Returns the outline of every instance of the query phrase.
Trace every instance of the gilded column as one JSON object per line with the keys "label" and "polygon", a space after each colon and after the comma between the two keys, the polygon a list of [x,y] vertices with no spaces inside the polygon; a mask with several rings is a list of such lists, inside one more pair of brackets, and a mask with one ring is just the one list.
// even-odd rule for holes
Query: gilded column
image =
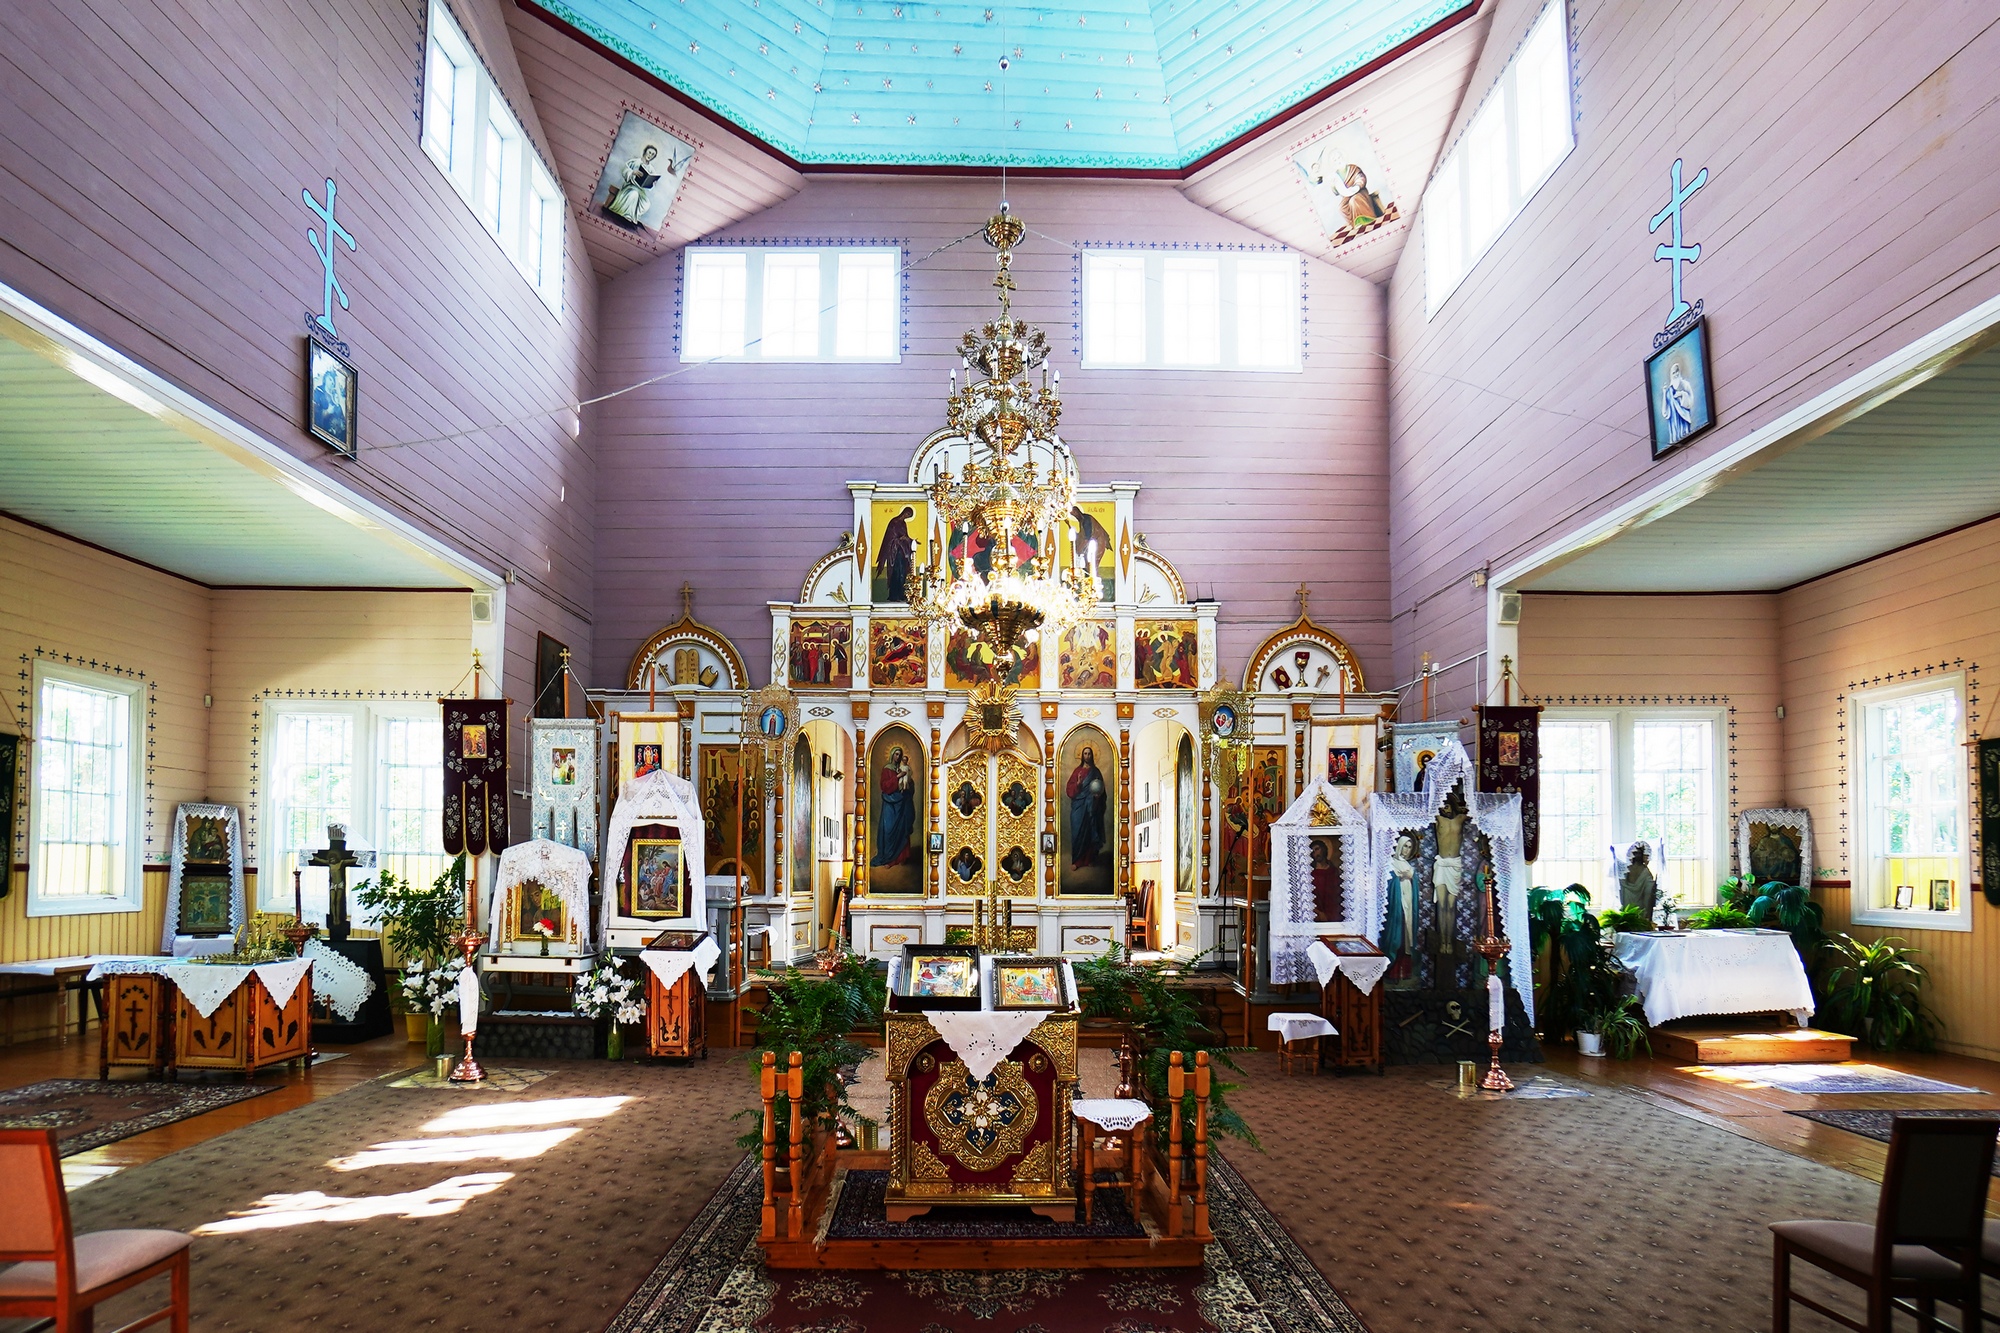
{"label": "gilded column", "polygon": [[680,722],[680,775],[698,787],[698,781],[691,768],[692,756],[692,736],[695,714],[695,704],[692,699],[678,701],[677,712]]}
{"label": "gilded column", "polygon": [[770,822],[772,854],[772,866],[770,886],[771,896],[790,897],[789,883],[785,874],[786,857],[784,808],[785,766],[781,758],[774,775],[768,758],[769,750],[763,750],[762,769],[771,787],[772,811]]}
{"label": "gilded column", "polygon": [[868,843],[868,825],[866,724],[869,714],[868,701],[858,700],[852,704],[855,726],[854,790],[855,794],[855,841],[853,875],[854,897],[865,896],[867,891]]}
{"label": "gilded column", "polygon": [[1198,897],[1211,897],[1213,864],[1212,857],[1212,762],[1209,745],[1204,744],[1201,748],[1201,806],[1202,810],[1201,833],[1201,858],[1202,878],[1197,890]]}
{"label": "gilded column", "polygon": [[1293,791],[1295,797],[1304,790],[1307,739],[1310,729],[1310,704],[1293,703],[1291,709],[1295,733],[1295,755]]}
{"label": "gilded column", "polygon": [[929,881],[934,891],[943,896],[944,874],[942,853],[933,854],[930,847],[930,835],[942,832],[941,798],[942,782],[942,721],[946,704],[941,700],[926,700],[926,713],[931,722],[930,769],[928,777],[929,793],[929,811],[923,855],[933,862]]}
{"label": "gilded column", "polygon": [[1130,889],[1131,846],[1133,833],[1132,814],[1132,753],[1130,723],[1134,706],[1129,703],[1118,703],[1117,710],[1120,720],[1120,777],[1119,848],[1116,886],[1121,893]]}
{"label": "gilded column", "polygon": [[[1043,765],[1044,787],[1044,830],[1058,831],[1056,800],[1057,766],[1054,724],[1060,707],[1054,701],[1044,701],[1041,706],[1044,723],[1044,761]],[[1058,856],[1044,856],[1044,891],[1047,898],[1054,899],[1058,893]]]}

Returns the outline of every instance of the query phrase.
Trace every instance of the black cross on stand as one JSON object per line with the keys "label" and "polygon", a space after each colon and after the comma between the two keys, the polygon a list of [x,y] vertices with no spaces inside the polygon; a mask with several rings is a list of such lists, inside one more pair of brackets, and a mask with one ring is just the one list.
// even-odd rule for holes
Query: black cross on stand
{"label": "black cross on stand", "polygon": [[330,938],[337,941],[348,939],[350,927],[346,901],[346,873],[349,868],[373,868],[376,863],[376,852],[347,848],[345,826],[331,823],[327,828],[327,847],[311,854],[306,864],[327,869],[329,884],[327,931]]}

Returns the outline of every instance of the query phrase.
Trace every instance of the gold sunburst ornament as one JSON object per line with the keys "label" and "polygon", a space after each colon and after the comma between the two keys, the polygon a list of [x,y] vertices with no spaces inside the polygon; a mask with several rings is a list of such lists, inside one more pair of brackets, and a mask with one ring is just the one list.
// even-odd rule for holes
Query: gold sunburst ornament
{"label": "gold sunburst ornament", "polygon": [[[970,445],[971,457],[959,476],[941,468],[931,486],[930,501],[951,549],[941,552],[933,541],[927,565],[909,576],[909,605],[924,622],[966,632],[992,652],[993,683],[974,692],[978,700],[995,706],[996,725],[1015,692],[1002,683],[1027,646],[1086,618],[1099,597],[1095,544],[1076,545],[1075,470],[1056,432],[1061,413],[1059,374],[1050,370],[1044,332],[1011,316],[1012,252],[1027,230],[1004,202],[982,231],[998,254],[999,318],[965,334],[958,346],[966,376],[962,389],[953,370],[946,423]],[[1070,535],[1073,560],[1063,567],[1060,554],[1063,535]],[[1029,377],[1040,370],[1039,388]]]}

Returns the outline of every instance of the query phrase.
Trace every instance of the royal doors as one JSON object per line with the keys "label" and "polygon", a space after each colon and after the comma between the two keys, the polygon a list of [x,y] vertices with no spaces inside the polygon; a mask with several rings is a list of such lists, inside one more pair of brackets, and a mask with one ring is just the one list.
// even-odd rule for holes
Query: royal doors
{"label": "royal doors", "polygon": [[1006,897],[1032,897],[1037,894],[1042,826],[1039,768],[1012,752],[993,755],[974,750],[945,765],[944,802],[945,859],[943,877],[949,896],[983,896],[994,883]]}

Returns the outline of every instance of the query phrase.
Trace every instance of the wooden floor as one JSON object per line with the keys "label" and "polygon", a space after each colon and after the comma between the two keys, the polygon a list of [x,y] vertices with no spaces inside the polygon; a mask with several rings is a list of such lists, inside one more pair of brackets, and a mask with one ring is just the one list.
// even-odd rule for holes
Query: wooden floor
{"label": "wooden floor", "polygon": [[[1816,1097],[1730,1083],[1695,1073],[1675,1060],[1643,1057],[1628,1061],[1580,1058],[1565,1044],[1548,1048],[1548,1071],[1595,1083],[1621,1087],[1667,1110],[1871,1180],[1881,1179],[1887,1145],[1786,1113],[1793,1110],[1842,1107],[2000,1110],[2000,1063],[1949,1055],[1863,1055],[1867,1062],[1986,1091],[1988,1095],[1883,1095]],[[287,1066],[261,1072],[256,1082],[277,1085],[277,1092],[234,1104],[65,1159],[65,1175],[71,1189],[127,1166],[146,1162],[385,1074],[425,1064],[422,1045],[405,1042],[400,1033],[358,1046],[324,1048],[348,1052],[347,1056],[301,1073]],[[50,1078],[95,1078],[97,1045],[94,1027],[88,1039],[43,1040],[0,1049],[0,1090]],[[2000,1217],[2000,1190],[1990,1210]]]}

